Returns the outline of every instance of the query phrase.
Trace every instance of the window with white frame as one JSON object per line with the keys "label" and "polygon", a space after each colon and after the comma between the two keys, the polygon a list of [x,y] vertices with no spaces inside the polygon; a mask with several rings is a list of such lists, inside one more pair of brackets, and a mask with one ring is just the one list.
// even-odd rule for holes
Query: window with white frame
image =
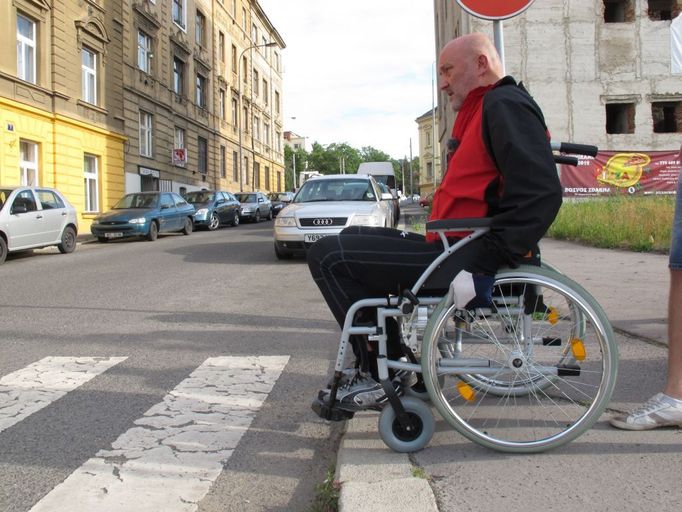
{"label": "window with white frame", "polygon": [[236,19],[237,4],[237,0],[232,0],[232,14]]}
{"label": "window with white frame", "polygon": [[173,61],[173,90],[176,95],[182,96],[184,91],[184,75],[185,63],[180,59],[174,56]]}
{"label": "window with white frame", "polygon": [[277,114],[280,114],[280,95],[278,91],[275,91],[275,110]]}
{"label": "window with white frame", "polygon": [[238,103],[236,98],[232,98],[232,124],[235,129],[238,125]]}
{"label": "window with white frame", "polygon": [[30,141],[22,140],[20,142],[20,177],[22,186],[39,186],[38,175],[38,144]]}
{"label": "window with white frame", "polygon": [[280,131],[276,131],[275,139],[276,137],[275,144],[276,150],[279,152],[281,152],[281,144],[282,136]]}
{"label": "window with white frame", "polygon": [[253,75],[252,73],[253,79],[253,92],[254,96],[258,96],[259,94],[259,72],[255,69],[253,69]]}
{"label": "window with white frame", "polygon": [[276,51],[274,52],[275,58],[275,69],[278,73],[279,72],[281,71],[280,66],[281,65],[280,60],[280,56],[278,52]]}
{"label": "window with white frame", "polygon": [[172,0],[172,18],[174,23],[184,30],[186,29],[186,0]]}
{"label": "window with white frame", "polygon": [[254,24],[252,24],[252,32],[251,34],[252,40],[254,44],[258,44],[258,29],[256,25]]}
{"label": "window with white frame", "polygon": [[264,135],[264,141],[265,145],[269,147],[271,144],[271,127],[269,123],[265,122],[263,127]]}
{"label": "window with white frame", "polygon": [[183,128],[175,126],[174,131],[174,149],[185,149],[185,131]]}
{"label": "window with white frame", "polygon": [[99,212],[98,184],[98,159],[95,155],[84,154],[84,182],[85,204],[85,212]]}
{"label": "window with white frame", "polygon": [[138,50],[137,65],[139,69],[148,74],[151,72],[152,42],[151,37],[142,31],[138,31]]}
{"label": "window with white frame", "polygon": [[225,120],[226,113],[225,106],[225,90],[220,88],[219,93],[219,113],[221,120]]}
{"label": "window with white frame", "polygon": [[245,34],[246,32],[247,34],[247,21],[248,23],[247,16],[247,12],[245,8],[242,8],[242,28]]}
{"label": "window with white frame", "polygon": [[225,36],[223,32],[219,30],[218,42],[219,50],[219,54],[220,60],[223,65],[225,64]]}
{"label": "window with white frame", "polygon": [[206,18],[201,12],[197,10],[195,18],[195,43],[201,47],[205,47],[206,37]]}
{"label": "window with white frame", "polygon": [[17,14],[17,74],[19,78],[28,82],[36,83],[36,23],[24,15]]}
{"label": "window with white frame", "polygon": [[267,107],[269,104],[269,89],[267,80],[263,79],[262,87],[263,91],[263,97],[264,103]]}
{"label": "window with white frame", "polygon": [[139,152],[141,156],[152,157],[153,129],[152,122],[153,124],[153,115],[140,109],[139,116]]}
{"label": "window with white frame", "polygon": [[260,119],[258,116],[254,116],[253,119],[253,127],[252,125],[253,131],[253,135],[256,140],[260,140]]}
{"label": "window with white frame", "polygon": [[202,75],[197,73],[196,78],[196,96],[195,100],[197,105],[203,108],[207,107],[206,106],[206,78]]}
{"label": "window with white frame", "polygon": [[89,49],[84,47],[81,51],[82,63],[82,99],[86,102],[95,105],[97,104],[97,57],[96,53]]}

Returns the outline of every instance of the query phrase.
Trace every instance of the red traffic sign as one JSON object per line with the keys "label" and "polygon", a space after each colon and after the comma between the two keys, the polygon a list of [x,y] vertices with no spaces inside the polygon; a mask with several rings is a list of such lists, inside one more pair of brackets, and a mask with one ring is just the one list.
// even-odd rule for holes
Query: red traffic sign
{"label": "red traffic sign", "polygon": [[530,6],[534,0],[456,0],[461,7],[470,14],[476,17],[489,20],[503,20],[520,14]]}

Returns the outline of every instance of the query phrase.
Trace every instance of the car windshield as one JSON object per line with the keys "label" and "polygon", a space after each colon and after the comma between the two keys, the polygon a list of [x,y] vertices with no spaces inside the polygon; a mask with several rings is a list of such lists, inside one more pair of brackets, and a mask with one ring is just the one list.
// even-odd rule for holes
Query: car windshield
{"label": "car windshield", "polygon": [[253,203],[257,202],[257,198],[256,194],[254,194],[241,193],[235,195],[237,199],[240,203]]}
{"label": "car windshield", "polygon": [[375,201],[376,199],[373,187],[369,181],[365,179],[349,178],[314,180],[306,181],[297,194],[294,202],[299,203],[331,201]]}
{"label": "car windshield", "polygon": [[114,205],[113,209],[147,208],[154,208],[158,206],[159,196],[156,194],[135,193],[126,195]]}
{"label": "car windshield", "polygon": [[0,189],[0,209],[1,211],[3,207],[12,191],[12,189]]}
{"label": "car windshield", "polygon": [[211,192],[203,191],[197,191],[195,192],[191,192],[185,195],[185,199],[189,202],[195,204],[211,202],[215,200],[215,194]]}

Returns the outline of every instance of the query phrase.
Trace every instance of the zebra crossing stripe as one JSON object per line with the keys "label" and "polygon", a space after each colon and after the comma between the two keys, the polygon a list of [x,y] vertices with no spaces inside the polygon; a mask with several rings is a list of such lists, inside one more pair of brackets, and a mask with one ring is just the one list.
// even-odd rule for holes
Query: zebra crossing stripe
{"label": "zebra crossing stripe", "polygon": [[197,511],[199,502],[207,493],[270,392],[288,361],[288,356],[248,357],[217,357],[208,359],[157,404],[153,406],[113,443],[110,450],[101,450],[31,508],[31,512],[159,512]]}
{"label": "zebra crossing stripe", "polygon": [[43,408],[105,371],[126,359],[126,357],[47,357],[22,369],[9,374],[0,379],[0,432],[10,427]]}

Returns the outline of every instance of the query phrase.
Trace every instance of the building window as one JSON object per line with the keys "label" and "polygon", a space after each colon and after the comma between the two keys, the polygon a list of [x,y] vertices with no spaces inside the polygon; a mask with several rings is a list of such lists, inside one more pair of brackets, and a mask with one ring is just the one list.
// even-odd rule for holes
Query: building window
{"label": "building window", "polygon": [[242,110],[242,121],[243,125],[241,128],[243,132],[248,132],[248,109],[245,105]]}
{"label": "building window", "polygon": [[258,72],[255,68],[253,71],[253,92],[254,96],[258,96],[259,94],[259,74]]}
{"label": "building window", "polygon": [[202,108],[206,108],[206,78],[200,74],[196,74],[196,104]]}
{"label": "building window", "polygon": [[178,95],[182,96],[184,91],[183,82],[184,84],[184,69],[185,63],[181,60],[174,56],[173,63],[173,91]]}
{"label": "building window", "polygon": [[278,91],[275,91],[275,110],[278,115],[280,114],[280,95]]}
{"label": "building window", "polygon": [[233,181],[238,183],[239,179],[239,157],[238,152],[234,151],[233,151],[232,159],[233,169]]}
{"label": "building window", "polygon": [[648,0],[648,16],[652,21],[671,20],[677,17],[680,12],[680,7],[678,4],[677,0]]}
{"label": "building window", "polygon": [[252,28],[251,37],[252,41],[254,44],[258,44],[258,29],[256,25],[254,24],[252,24]]}
{"label": "building window", "polygon": [[238,118],[237,120],[238,112],[238,103],[236,98],[233,98],[231,104],[232,102],[232,124],[235,129],[238,125]]}
{"label": "building window", "polygon": [[267,166],[265,166],[265,188],[266,190],[270,190],[270,168]]}
{"label": "building window", "polygon": [[150,74],[151,70],[152,46],[152,42],[151,37],[142,31],[138,31],[138,51],[137,64],[139,69],[146,73]]}
{"label": "building window", "polygon": [[185,129],[178,127],[174,127],[174,149],[185,149]]}
{"label": "building window", "polygon": [[276,138],[275,142],[276,150],[279,152],[281,152],[281,142],[282,138],[281,133],[280,131],[276,131]]}
{"label": "building window", "polygon": [[38,144],[30,141],[20,140],[20,178],[22,186],[39,186],[38,175]]}
{"label": "building window", "polygon": [[248,161],[249,163],[248,157],[244,156],[243,159],[243,168],[245,172],[245,177],[244,175],[246,185],[249,185],[250,182],[248,168],[249,170]]}
{"label": "building window", "polygon": [[256,162],[254,162],[253,166],[254,178],[253,183],[254,181],[254,188],[260,188],[260,164]]}
{"label": "building window", "polygon": [[429,182],[433,182],[433,163],[431,162],[427,162],[426,165],[426,181]]}
{"label": "building window", "polygon": [[258,116],[254,116],[253,121],[252,129],[253,131],[253,135],[256,140],[260,140],[260,119]]}
{"label": "building window", "polygon": [[242,79],[244,84],[248,83],[247,82],[248,76],[248,62],[246,57],[244,56],[242,60]]}
{"label": "building window", "polygon": [[17,73],[19,78],[28,82],[36,83],[36,23],[21,14],[17,14]]}
{"label": "building window", "polygon": [[237,2],[237,0],[232,0],[232,15],[235,19],[236,18]]}
{"label": "building window", "polygon": [[205,47],[206,25],[206,19],[204,15],[199,11],[197,11],[195,21],[195,38],[196,44],[201,47]]}
{"label": "building window", "polygon": [[96,54],[92,51],[86,48],[82,48],[81,52],[82,62],[82,99],[86,102],[95,105],[97,104],[97,63]]}
{"label": "building window", "polygon": [[606,130],[607,134],[631,134],[635,132],[635,103],[613,103],[606,105]]}
{"label": "building window", "polygon": [[264,141],[265,145],[269,147],[271,144],[271,128],[269,123],[265,122],[263,126],[264,136]]}
{"label": "building window", "polygon": [[248,23],[247,16],[247,12],[245,8],[242,8],[242,28],[245,34],[247,33],[247,21]]}
{"label": "building window", "polygon": [[231,56],[232,64],[232,71],[235,75],[238,71],[237,60],[237,47],[234,45],[232,45],[232,58]]}
{"label": "building window", "polygon": [[264,103],[267,107],[269,104],[269,96],[268,83],[264,78],[263,80],[262,86],[263,92],[263,97]]}
{"label": "building window", "polygon": [[186,29],[186,0],[172,0],[172,18],[174,23],[184,30]]}
{"label": "building window", "polygon": [[153,135],[152,130],[153,118],[152,114],[146,112],[141,110],[139,113],[139,152],[141,156],[152,157],[152,151]]}
{"label": "building window", "polygon": [[275,69],[278,73],[279,72],[281,71],[280,66],[281,66],[280,57],[279,53],[276,51],[274,52],[275,58]]}
{"label": "building window", "polygon": [[208,144],[206,139],[202,137],[198,137],[198,171],[202,174],[206,174],[208,166]]}
{"label": "building window", "polygon": [[225,36],[222,31],[219,31],[218,42],[219,51],[219,55],[221,63],[225,64]]}
{"label": "building window", "polygon": [[682,102],[656,102],[652,103],[653,128],[655,133],[677,133],[682,131]]}
{"label": "building window", "polygon": [[221,120],[225,120],[226,113],[225,108],[225,90],[221,89],[219,91],[219,113]]}
{"label": "building window", "polygon": [[220,177],[225,179],[226,175],[226,148],[223,144],[220,147]]}
{"label": "building window", "polygon": [[608,23],[633,22],[635,18],[634,0],[604,0],[604,21]]}
{"label": "building window", "polygon": [[84,182],[85,204],[85,212],[99,212],[98,189],[98,160],[96,156],[86,154],[84,157]]}

